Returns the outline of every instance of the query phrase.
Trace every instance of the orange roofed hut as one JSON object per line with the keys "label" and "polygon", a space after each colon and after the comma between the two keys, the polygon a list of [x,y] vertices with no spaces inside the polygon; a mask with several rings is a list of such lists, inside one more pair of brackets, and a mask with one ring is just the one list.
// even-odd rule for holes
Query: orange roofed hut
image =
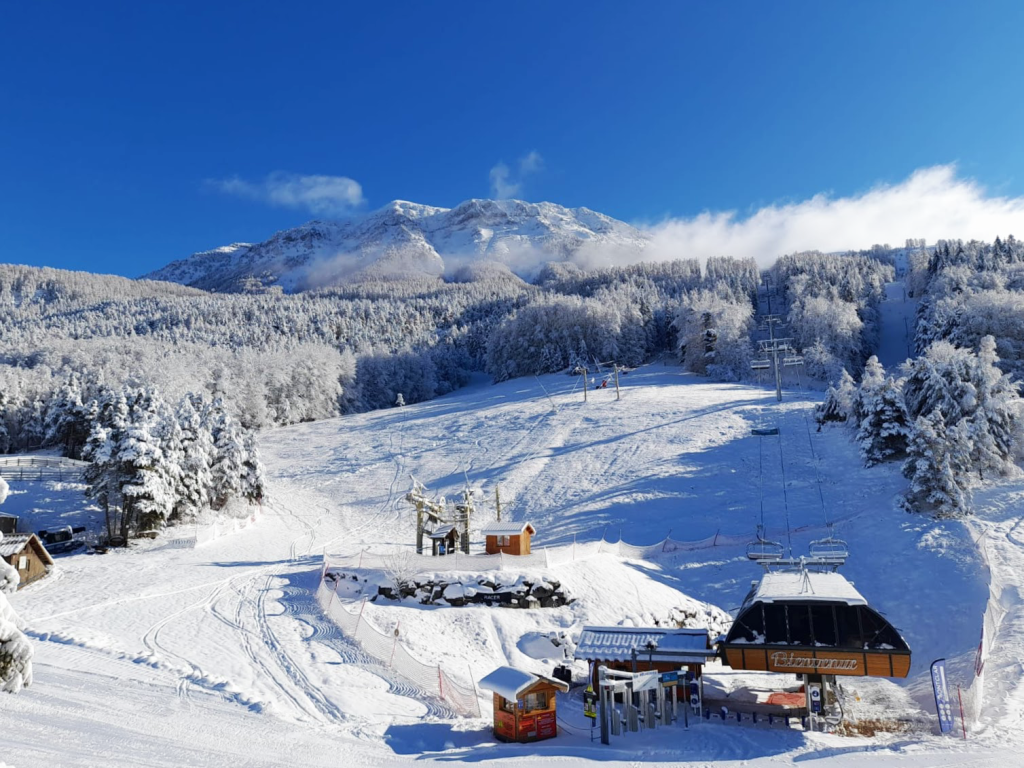
{"label": "orange roofed hut", "polygon": [[531,537],[536,534],[535,528],[528,522],[492,522],[485,526],[482,533],[485,537],[485,550],[487,554],[529,555],[531,551]]}
{"label": "orange roofed hut", "polygon": [[497,669],[479,681],[479,688],[493,691],[494,735],[500,741],[528,743],[557,736],[556,691],[568,692],[570,686],[563,681],[504,666]]}

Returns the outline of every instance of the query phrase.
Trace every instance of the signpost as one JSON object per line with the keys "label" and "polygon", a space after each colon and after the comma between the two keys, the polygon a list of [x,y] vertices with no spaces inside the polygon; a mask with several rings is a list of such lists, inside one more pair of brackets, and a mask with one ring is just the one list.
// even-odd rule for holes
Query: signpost
{"label": "signpost", "polygon": [[945,659],[938,659],[931,664],[931,673],[934,695],[941,733],[948,733],[953,729],[954,721],[945,672]]}

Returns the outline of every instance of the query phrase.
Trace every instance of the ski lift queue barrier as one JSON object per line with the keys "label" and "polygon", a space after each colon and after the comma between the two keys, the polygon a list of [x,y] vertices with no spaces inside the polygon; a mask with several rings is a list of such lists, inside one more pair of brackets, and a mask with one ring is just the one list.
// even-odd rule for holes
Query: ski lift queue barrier
{"label": "ski lift queue barrier", "polygon": [[364,610],[366,605],[359,604],[352,612],[334,596],[334,590],[322,579],[316,594],[316,600],[328,618],[347,636],[358,643],[366,653],[404,678],[421,691],[442,701],[456,714],[467,717],[481,717],[479,700],[475,686],[471,680],[469,684],[455,678],[440,665],[422,662],[409,652],[400,640],[397,628],[390,633],[383,632],[373,625]]}

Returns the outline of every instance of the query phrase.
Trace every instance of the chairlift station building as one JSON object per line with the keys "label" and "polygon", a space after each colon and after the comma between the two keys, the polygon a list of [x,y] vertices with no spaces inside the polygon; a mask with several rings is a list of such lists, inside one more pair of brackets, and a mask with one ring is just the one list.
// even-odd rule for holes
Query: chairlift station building
{"label": "chairlift station building", "polygon": [[869,605],[864,597],[839,573],[804,569],[769,571],[753,585],[720,649],[728,665],[734,669],[788,673],[905,678],[910,672],[911,650],[897,629]]}

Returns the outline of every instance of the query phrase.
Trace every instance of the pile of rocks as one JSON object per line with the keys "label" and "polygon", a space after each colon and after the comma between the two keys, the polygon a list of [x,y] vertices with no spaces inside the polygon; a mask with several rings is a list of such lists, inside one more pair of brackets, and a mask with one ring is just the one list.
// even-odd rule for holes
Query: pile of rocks
{"label": "pile of rocks", "polygon": [[451,581],[428,577],[423,580],[409,579],[399,589],[392,584],[376,583],[376,594],[372,590],[373,582],[358,574],[333,572],[328,575],[338,582],[365,582],[366,589],[361,591],[373,600],[380,598],[391,600],[414,598],[421,604],[432,605],[462,606],[470,604],[479,604],[508,608],[552,608],[570,604],[574,601],[564,591],[560,582],[548,579],[535,579],[519,576],[503,581],[495,574],[469,576],[459,581]]}

